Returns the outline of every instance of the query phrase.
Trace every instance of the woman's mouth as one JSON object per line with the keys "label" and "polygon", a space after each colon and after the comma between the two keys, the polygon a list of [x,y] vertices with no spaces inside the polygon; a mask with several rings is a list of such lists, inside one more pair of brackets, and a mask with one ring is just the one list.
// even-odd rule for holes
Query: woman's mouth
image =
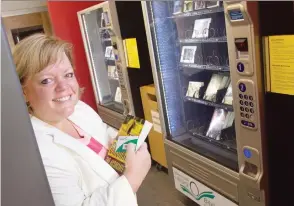
{"label": "woman's mouth", "polygon": [[60,98],[53,99],[53,101],[58,102],[63,102],[67,101],[71,99],[71,95],[67,95],[69,96],[65,96]]}

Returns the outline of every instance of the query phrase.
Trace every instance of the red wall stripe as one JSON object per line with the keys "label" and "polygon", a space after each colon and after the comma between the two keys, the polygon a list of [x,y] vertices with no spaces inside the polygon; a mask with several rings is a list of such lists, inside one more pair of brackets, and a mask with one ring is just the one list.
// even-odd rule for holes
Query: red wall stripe
{"label": "red wall stripe", "polygon": [[81,100],[85,102],[90,106],[97,112],[97,108],[93,89],[89,70],[88,66],[84,47],[81,34],[80,28],[77,16],[77,12],[84,9],[100,3],[96,1],[48,1],[48,9],[53,29],[55,35],[73,44],[74,50],[73,55],[74,53],[76,71],[76,75],[79,82],[80,86],[85,88],[85,91],[81,99]]}

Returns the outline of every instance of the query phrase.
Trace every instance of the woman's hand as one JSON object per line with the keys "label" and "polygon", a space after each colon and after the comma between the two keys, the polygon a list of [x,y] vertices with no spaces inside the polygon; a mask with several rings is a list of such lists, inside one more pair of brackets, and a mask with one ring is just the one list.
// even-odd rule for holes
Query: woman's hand
{"label": "woman's hand", "polygon": [[136,193],[146,176],[151,166],[151,159],[150,155],[148,151],[146,142],[145,141],[136,153],[135,149],[135,145],[131,143],[127,145],[127,153],[125,165],[126,169],[125,170],[124,175],[128,180],[132,188],[134,193]]}
{"label": "woman's hand", "polygon": [[108,142],[108,148],[106,149],[110,149],[115,139],[111,138],[110,138]]}

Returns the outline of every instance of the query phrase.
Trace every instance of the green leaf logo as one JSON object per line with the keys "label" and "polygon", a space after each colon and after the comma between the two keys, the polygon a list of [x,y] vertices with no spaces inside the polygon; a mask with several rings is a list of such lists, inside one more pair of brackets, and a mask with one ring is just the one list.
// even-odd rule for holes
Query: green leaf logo
{"label": "green leaf logo", "polygon": [[207,198],[214,199],[215,197],[215,195],[211,192],[203,192],[194,198],[196,198],[196,200],[201,200],[201,199],[206,197]]}
{"label": "green leaf logo", "polygon": [[180,185],[182,190],[187,193],[194,197],[197,201],[201,200],[203,198],[208,198],[213,199],[215,198],[215,194],[214,196],[213,192],[203,192],[199,194],[196,196],[189,190],[191,189],[189,189],[183,185]]}

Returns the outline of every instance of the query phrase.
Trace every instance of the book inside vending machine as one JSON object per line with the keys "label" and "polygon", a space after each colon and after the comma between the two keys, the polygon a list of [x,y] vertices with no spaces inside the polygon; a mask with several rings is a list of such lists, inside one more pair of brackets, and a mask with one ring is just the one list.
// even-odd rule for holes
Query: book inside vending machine
{"label": "book inside vending machine", "polygon": [[153,83],[150,61],[142,11],[141,2],[106,1],[78,12],[78,17],[79,21],[90,73],[99,114],[104,122],[113,127],[119,129],[126,115],[128,114],[143,118],[144,117],[140,95],[140,86]]}
{"label": "book inside vending machine", "polygon": [[248,206],[263,206],[267,205],[266,153],[264,132],[263,101],[263,76],[261,67],[260,50],[258,2],[232,1],[227,2],[217,1],[147,1],[142,3],[154,78],[159,102],[165,139],[165,146],[170,176],[177,190],[187,196],[200,205],[231,206],[235,205]]}

